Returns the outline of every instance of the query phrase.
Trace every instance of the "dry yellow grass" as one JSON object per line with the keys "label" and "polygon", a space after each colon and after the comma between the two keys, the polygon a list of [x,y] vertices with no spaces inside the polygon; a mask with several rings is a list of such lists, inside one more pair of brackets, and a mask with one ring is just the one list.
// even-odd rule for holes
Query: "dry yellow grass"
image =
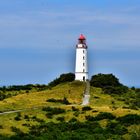
{"label": "dry yellow grass", "polygon": [[20,94],[16,96],[14,96],[10,98],[5,99],[4,101],[0,101],[0,111],[14,110],[19,109],[23,109],[37,107],[47,105],[51,106],[52,105],[56,105],[56,103],[50,103],[45,101],[48,99],[52,99],[50,98],[59,99],[63,99],[65,96],[69,101],[70,103],[75,104],[81,104],[82,100],[82,97],[83,91],[85,87],[84,83],[80,83],[77,87],[74,83],[65,83],[67,84],[62,84],[55,87],[50,90],[43,91],[39,92],[35,92],[31,93]]}

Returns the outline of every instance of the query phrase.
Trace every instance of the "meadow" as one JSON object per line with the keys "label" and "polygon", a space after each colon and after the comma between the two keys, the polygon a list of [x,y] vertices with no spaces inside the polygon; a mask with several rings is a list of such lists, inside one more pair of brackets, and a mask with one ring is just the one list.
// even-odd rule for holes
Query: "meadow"
{"label": "meadow", "polygon": [[[129,89],[127,93],[121,95],[113,94],[108,94],[104,92],[102,88],[99,88],[91,86],[90,91],[90,104],[87,106],[81,106],[83,95],[85,88],[85,82],[74,81],[70,82],[61,83],[55,86],[51,87],[38,91],[34,89],[26,91],[22,90],[15,95],[12,96],[0,101],[0,113],[8,111],[19,110],[18,112],[7,114],[0,114],[0,138],[4,140],[7,139],[43,139],[69,139],[78,139],[82,140],[87,139],[102,139],[114,139],[135,140],[140,138],[140,109],[138,105],[132,104],[135,99],[137,94],[135,89]],[[15,92],[12,90],[11,94]],[[59,135],[56,134],[59,133]]]}

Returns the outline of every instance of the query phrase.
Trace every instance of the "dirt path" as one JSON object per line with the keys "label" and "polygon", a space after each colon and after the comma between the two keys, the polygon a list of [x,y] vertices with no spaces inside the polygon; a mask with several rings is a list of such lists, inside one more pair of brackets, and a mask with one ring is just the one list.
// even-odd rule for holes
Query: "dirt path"
{"label": "dirt path", "polygon": [[0,113],[0,115],[8,114],[20,112],[25,110],[15,110],[13,111],[8,111]]}
{"label": "dirt path", "polygon": [[85,88],[83,100],[82,105],[88,105],[89,104],[90,94],[90,82],[88,80],[86,83],[86,88]]}

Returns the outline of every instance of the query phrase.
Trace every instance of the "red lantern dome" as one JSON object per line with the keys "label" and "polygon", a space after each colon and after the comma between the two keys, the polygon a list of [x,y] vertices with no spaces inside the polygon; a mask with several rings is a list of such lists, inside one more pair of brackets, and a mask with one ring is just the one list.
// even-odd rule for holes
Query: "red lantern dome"
{"label": "red lantern dome", "polygon": [[85,36],[82,34],[81,34],[78,40],[86,40]]}

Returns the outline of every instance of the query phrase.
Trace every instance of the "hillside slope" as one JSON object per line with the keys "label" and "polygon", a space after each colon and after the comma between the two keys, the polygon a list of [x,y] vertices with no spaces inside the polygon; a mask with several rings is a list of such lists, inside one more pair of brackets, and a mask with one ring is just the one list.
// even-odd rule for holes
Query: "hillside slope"
{"label": "hillside slope", "polygon": [[[110,95],[103,93],[102,89],[100,88],[91,87],[90,93],[91,97],[89,106],[81,106],[83,96],[83,92],[85,89],[85,83],[75,81],[71,82],[60,84],[50,89],[47,89],[43,91],[25,93],[16,95],[6,99],[0,102],[0,111],[2,112],[10,110],[17,110],[21,109],[21,112],[9,114],[0,115],[0,130],[1,138],[5,136],[6,139],[11,136],[16,134],[15,138],[21,135],[28,137],[28,135],[34,136],[40,138],[49,139],[51,138],[45,138],[44,133],[49,133],[46,135],[52,135],[57,128],[55,124],[66,127],[66,124],[68,128],[64,130],[59,129],[60,133],[60,139],[66,135],[72,137],[68,131],[72,131],[75,133],[72,135],[79,135],[76,137],[80,137],[80,133],[84,135],[89,136],[89,140],[94,135],[100,133],[100,131],[104,132],[106,139],[110,137],[111,138],[121,139],[123,138],[128,140],[134,136],[139,138],[140,134],[140,109],[134,109],[130,108],[123,98],[126,98],[122,96],[120,101],[120,97],[116,95]],[[98,128],[97,132],[92,133],[87,129],[91,127],[92,123],[98,123],[97,127],[93,128],[93,130]],[[77,128],[72,128],[73,123],[82,126]],[[52,132],[47,132],[45,127],[51,127]],[[34,128],[38,132],[42,132],[36,136],[36,132],[33,132]],[[110,127],[114,127],[115,132],[111,132]],[[49,126],[50,121],[52,124]]]}
{"label": "hillside slope", "polygon": [[[58,105],[58,103],[51,103],[46,101],[49,99],[63,99],[65,96],[71,104],[81,104],[82,100],[83,93],[85,86],[85,84],[84,83],[75,81],[75,82],[66,83],[60,84],[50,89],[38,92],[31,92],[17,95],[6,99],[2,101],[0,101],[0,110],[1,112],[11,110],[25,109],[30,108],[42,106],[46,105],[50,106],[51,105]],[[59,105],[61,105],[60,103]]]}

